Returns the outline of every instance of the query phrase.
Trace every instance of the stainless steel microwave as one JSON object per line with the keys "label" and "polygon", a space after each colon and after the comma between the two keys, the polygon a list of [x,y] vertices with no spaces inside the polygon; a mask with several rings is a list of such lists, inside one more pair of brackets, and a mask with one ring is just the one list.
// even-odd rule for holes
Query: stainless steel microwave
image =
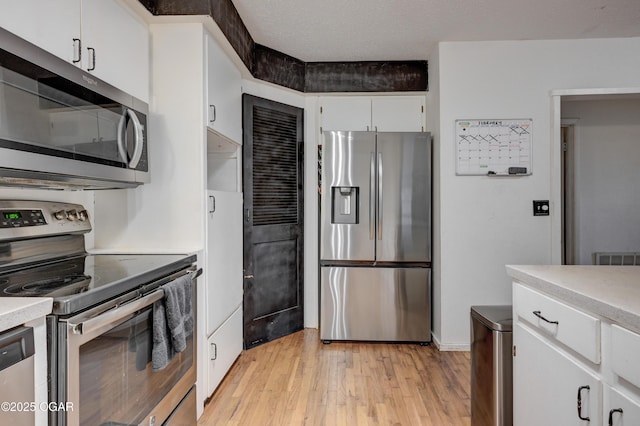
{"label": "stainless steel microwave", "polygon": [[149,181],[147,126],[148,105],[69,63],[0,28],[0,185],[72,189],[94,189],[134,187]]}

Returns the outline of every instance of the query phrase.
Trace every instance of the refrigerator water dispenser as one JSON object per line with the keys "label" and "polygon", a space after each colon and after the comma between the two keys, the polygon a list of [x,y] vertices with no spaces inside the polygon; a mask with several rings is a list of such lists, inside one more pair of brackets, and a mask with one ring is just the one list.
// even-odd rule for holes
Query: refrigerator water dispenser
{"label": "refrigerator water dispenser", "polygon": [[358,224],[359,222],[358,213],[359,187],[349,187],[341,186],[339,187],[332,187],[332,218],[331,223],[336,224]]}

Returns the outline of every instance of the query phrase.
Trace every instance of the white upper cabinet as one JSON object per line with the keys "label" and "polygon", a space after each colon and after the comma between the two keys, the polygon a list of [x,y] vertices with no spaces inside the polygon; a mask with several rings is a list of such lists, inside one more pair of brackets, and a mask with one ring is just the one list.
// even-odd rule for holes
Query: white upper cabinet
{"label": "white upper cabinet", "polygon": [[103,80],[136,97],[146,102],[149,100],[149,32],[146,24],[130,12],[118,0],[82,0],[82,17],[81,21],[82,37],[82,68],[90,72]]}
{"label": "white upper cabinet", "polygon": [[371,97],[350,97],[331,97],[321,98],[320,103],[320,125],[323,131],[332,130],[371,131]]}
{"label": "white upper cabinet", "polygon": [[59,57],[78,66],[110,84],[146,102],[149,102],[149,34],[147,25],[132,13],[119,0],[59,0],[53,1],[31,0],[10,1],[0,0],[0,26]]}
{"label": "white upper cabinet", "polygon": [[206,35],[207,57],[207,127],[239,144],[242,144],[242,114],[241,73],[223,50],[211,36]]}
{"label": "white upper cabinet", "polygon": [[335,96],[333,97],[324,97],[320,99],[320,126],[323,131],[330,130],[377,131],[385,132],[406,131],[420,132],[425,130],[425,96]]}
{"label": "white upper cabinet", "polygon": [[71,62],[77,58],[77,46],[74,50],[74,39],[80,40],[80,0],[60,0],[52,1],[30,0],[0,0],[0,26],[9,31],[67,61]]}
{"label": "white upper cabinet", "polygon": [[378,131],[390,132],[407,131],[419,132],[424,131],[425,123],[425,96],[382,96],[372,98],[371,114],[373,127]]}

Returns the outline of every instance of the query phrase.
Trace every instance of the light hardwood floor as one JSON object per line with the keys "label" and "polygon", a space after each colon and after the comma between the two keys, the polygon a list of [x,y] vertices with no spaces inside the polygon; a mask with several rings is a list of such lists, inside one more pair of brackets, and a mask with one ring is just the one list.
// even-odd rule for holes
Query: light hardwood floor
{"label": "light hardwood floor", "polygon": [[205,411],[197,425],[248,425],[252,426],[273,425],[465,425],[470,425],[470,357],[468,352],[440,352],[433,346],[424,347],[414,344],[393,344],[350,342],[334,342],[325,346],[319,339],[317,329],[305,330],[243,352],[205,407]]}

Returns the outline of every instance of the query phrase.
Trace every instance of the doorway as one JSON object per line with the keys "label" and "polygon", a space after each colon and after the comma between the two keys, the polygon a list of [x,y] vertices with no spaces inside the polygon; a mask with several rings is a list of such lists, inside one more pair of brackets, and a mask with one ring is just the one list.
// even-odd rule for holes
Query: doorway
{"label": "doorway", "polygon": [[[561,102],[562,116],[559,137],[560,182],[561,222],[561,241],[560,260],[562,264],[575,265],[635,265],[640,263],[640,218],[636,213],[640,207],[640,188],[637,184],[640,174],[640,97],[635,94],[619,94],[603,96],[575,96],[563,98]],[[565,117],[580,117],[571,120]]]}
{"label": "doorway", "polygon": [[561,179],[562,183],[561,187],[562,231],[562,265],[571,265],[575,264],[574,251],[575,238],[574,233],[574,173],[575,151],[574,146],[575,124],[563,121],[561,128]]}
{"label": "doorway", "polygon": [[244,344],[245,350],[303,329],[303,225],[303,175],[303,109],[246,94],[243,97],[243,131],[244,251]]}

